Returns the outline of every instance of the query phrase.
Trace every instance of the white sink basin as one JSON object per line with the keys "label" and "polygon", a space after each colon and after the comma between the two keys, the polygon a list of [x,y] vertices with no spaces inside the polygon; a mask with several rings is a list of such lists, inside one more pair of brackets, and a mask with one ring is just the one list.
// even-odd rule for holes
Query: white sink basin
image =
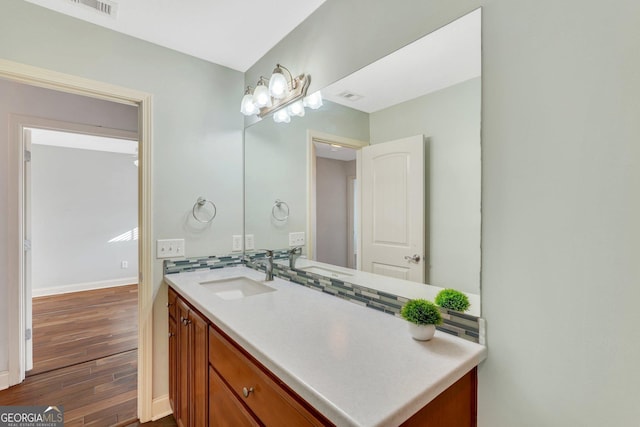
{"label": "white sink basin", "polygon": [[318,266],[305,266],[298,269],[312,273],[335,278],[352,276],[351,274],[340,271],[322,267]]}
{"label": "white sink basin", "polygon": [[231,300],[243,298],[249,296],[275,291],[276,289],[257,281],[244,276],[239,276],[222,279],[202,282],[200,284],[221,298],[227,300]]}

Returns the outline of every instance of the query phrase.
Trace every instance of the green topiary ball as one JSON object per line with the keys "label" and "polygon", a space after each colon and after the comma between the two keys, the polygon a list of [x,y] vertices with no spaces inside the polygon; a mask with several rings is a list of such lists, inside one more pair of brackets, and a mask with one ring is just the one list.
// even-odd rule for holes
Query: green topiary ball
{"label": "green topiary ball", "polygon": [[435,303],[440,306],[444,308],[462,312],[466,311],[470,305],[468,298],[465,294],[459,291],[452,289],[444,289],[438,293],[435,299]]}
{"label": "green topiary ball", "polygon": [[438,325],[442,323],[442,316],[437,306],[432,302],[422,299],[415,299],[407,302],[401,309],[401,316],[408,321],[420,325]]}

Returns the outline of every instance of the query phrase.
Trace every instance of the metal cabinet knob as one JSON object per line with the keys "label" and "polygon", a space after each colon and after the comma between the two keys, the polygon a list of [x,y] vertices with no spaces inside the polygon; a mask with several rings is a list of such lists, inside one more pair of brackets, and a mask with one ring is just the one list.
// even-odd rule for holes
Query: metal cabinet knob
{"label": "metal cabinet knob", "polygon": [[245,386],[242,390],[244,397],[247,398],[249,397],[250,393],[254,392],[254,388],[252,387],[248,388],[248,390]]}

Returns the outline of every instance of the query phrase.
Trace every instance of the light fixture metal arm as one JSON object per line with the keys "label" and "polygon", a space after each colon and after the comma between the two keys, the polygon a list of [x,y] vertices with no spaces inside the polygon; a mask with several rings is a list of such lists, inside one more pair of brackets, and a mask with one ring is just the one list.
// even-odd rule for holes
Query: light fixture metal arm
{"label": "light fixture metal arm", "polygon": [[292,74],[288,68],[278,63],[276,66],[276,70],[274,70],[274,72],[278,69],[282,69],[286,70],[289,75],[289,80],[291,84],[291,88],[294,89],[295,89],[297,85],[296,81],[293,77]]}

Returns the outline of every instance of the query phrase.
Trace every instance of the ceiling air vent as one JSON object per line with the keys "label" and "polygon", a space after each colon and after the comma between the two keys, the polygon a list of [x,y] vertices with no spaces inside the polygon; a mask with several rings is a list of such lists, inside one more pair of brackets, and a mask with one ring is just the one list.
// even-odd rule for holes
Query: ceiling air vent
{"label": "ceiling air vent", "polygon": [[106,15],[115,18],[117,11],[117,3],[109,0],[68,0],[73,3],[86,6],[98,12],[102,15]]}
{"label": "ceiling air vent", "polygon": [[337,96],[345,99],[349,101],[354,102],[359,100],[363,98],[363,96],[348,91],[344,91],[340,93]]}

